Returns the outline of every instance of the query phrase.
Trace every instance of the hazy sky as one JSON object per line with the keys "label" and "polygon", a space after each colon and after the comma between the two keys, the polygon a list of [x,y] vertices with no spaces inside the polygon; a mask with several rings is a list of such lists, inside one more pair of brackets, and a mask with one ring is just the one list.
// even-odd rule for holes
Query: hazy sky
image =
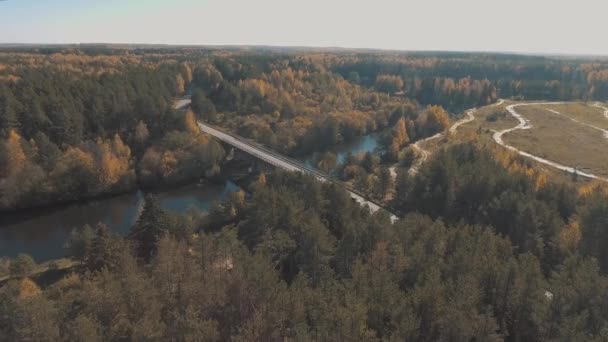
{"label": "hazy sky", "polygon": [[608,0],[598,0],[395,0],[300,0],[92,0],[0,0],[0,43],[82,43],[86,42],[239,45],[318,46],[360,47],[409,50],[464,50],[563,53],[580,54],[608,54],[607,24]]}

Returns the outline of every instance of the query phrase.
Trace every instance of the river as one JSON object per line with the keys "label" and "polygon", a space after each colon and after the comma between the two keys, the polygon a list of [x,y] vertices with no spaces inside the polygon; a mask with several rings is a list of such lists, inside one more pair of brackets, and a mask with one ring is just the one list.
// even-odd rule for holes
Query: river
{"label": "river", "polygon": [[[375,151],[379,144],[380,135],[377,132],[359,137],[352,141],[340,144],[329,148],[321,153],[324,153],[330,151],[336,154],[337,165],[343,163],[348,153],[355,155],[362,153],[371,152]],[[308,166],[314,166],[314,155],[298,159],[303,162]]]}
{"label": "river", "polygon": [[[87,224],[94,226],[101,221],[116,232],[122,234],[126,234],[135,222],[143,205],[143,192],[139,192],[88,202],[71,204],[63,206],[32,210],[10,214],[3,213],[0,225],[0,257],[14,257],[20,253],[28,253],[38,262],[63,257],[63,245],[72,229]],[[215,201],[220,201],[230,193],[241,189],[235,184],[228,181],[222,184],[188,185],[157,193],[161,206],[171,212],[182,213],[192,207],[202,211],[208,210]]]}
{"label": "river", "polygon": [[[72,229],[87,224],[93,226],[100,222],[104,222],[112,231],[122,234],[126,234],[135,222],[143,204],[143,193],[139,192],[93,201],[14,213],[3,213],[0,222],[0,257],[14,257],[21,253],[30,254],[37,262],[41,262],[63,257],[63,246]],[[157,193],[162,207],[172,212],[182,213],[192,207],[202,211],[208,210],[214,202],[222,200],[230,193],[241,189],[235,184],[228,181],[224,184],[189,185],[162,191]],[[338,145],[327,150],[337,153],[337,160],[340,164],[349,152],[355,154],[374,151],[378,144],[378,135],[370,134],[356,139],[351,142]],[[311,165],[313,157],[301,158],[307,164]]]}

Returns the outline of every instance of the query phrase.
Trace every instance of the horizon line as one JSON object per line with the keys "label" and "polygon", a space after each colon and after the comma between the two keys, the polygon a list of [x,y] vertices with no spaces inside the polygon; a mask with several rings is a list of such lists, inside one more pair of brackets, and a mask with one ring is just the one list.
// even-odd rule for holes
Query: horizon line
{"label": "horizon line", "polygon": [[461,50],[445,49],[403,49],[395,48],[361,47],[329,46],[305,45],[285,45],[263,44],[220,44],[184,43],[136,43],[114,42],[87,42],[53,43],[10,42],[0,42],[0,48],[26,46],[35,47],[39,46],[42,47],[49,46],[56,47],[67,46],[90,45],[108,46],[112,45],[119,46],[151,46],[180,47],[185,48],[189,47],[208,48],[271,48],[325,50],[361,50],[390,52],[443,53],[473,53],[492,54],[513,55],[536,56],[557,56],[580,57],[608,57],[608,53],[594,53],[560,52],[526,51],[499,50],[469,50],[465,49]]}

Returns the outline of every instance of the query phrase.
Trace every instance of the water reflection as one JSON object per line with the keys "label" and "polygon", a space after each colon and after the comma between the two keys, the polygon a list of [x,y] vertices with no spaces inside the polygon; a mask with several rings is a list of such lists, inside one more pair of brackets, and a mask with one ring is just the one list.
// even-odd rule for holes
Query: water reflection
{"label": "water reflection", "polygon": [[[94,225],[101,221],[116,232],[122,234],[126,234],[135,222],[143,205],[143,193],[139,191],[135,193],[96,201],[40,210],[34,210],[23,213],[9,214],[2,214],[2,219],[0,223],[0,256],[6,256],[13,257],[20,253],[27,253],[31,255],[38,261],[43,261],[63,256],[63,244],[72,229],[87,224]],[[208,210],[215,201],[221,201],[228,193],[240,190],[237,185],[229,181],[222,185],[192,185],[181,187],[158,193],[159,200],[162,207],[173,212],[180,213],[186,212],[190,208],[195,208],[199,210]]]}
{"label": "water reflection", "polygon": [[[356,138],[356,139],[350,142],[337,145],[326,150],[335,153],[337,157],[337,163],[340,164],[344,162],[346,156],[349,152],[355,155],[362,153],[370,152],[374,152],[378,146],[379,142],[380,135],[378,133],[374,133]],[[306,165],[310,167],[314,167],[314,156],[310,156],[306,157],[300,159]]]}
{"label": "water reflection", "polygon": [[[143,205],[143,196],[141,192],[90,202],[37,210],[32,210],[24,213],[4,214],[0,217],[0,256],[14,257],[20,253],[27,253],[31,255],[39,262],[61,257],[63,256],[63,244],[72,229],[87,224],[94,226],[99,222],[103,222],[114,231],[123,235],[127,233],[136,220]],[[209,209],[214,201],[221,201],[226,195],[239,189],[237,185],[229,181],[222,185],[189,185],[157,193],[162,207],[175,213],[185,213],[190,207],[205,211]],[[338,145],[327,150],[337,153],[337,163],[342,163],[349,152],[355,154],[373,152],[378,146],[379,134],[370,134],[359,138],[351,142]],[[313,156],[300,159],[312,167]]]}

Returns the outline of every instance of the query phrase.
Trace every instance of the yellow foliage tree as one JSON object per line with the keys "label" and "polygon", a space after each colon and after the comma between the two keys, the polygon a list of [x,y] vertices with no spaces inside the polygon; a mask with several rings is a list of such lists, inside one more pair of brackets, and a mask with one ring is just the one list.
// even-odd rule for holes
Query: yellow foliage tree
{"label": "yellow foliage tree", "polygon": [[536,191],[538,191],[544,188],[547,182],[547,177],[545,173],[540,173],[536,178],[535,187]]}
{"label": "yellow foliage tree", "polygon": [[135,139],[138,144],[142,145],[146,142],[149,137],[149,131],[146,124],[142,121],[140,120],[137,125],[135,131]]}
{"label": "yellow foliage tree", "polygon": [[181,95],[184,94],[185,90],[185,82],[183,77],[181,74],[177,74],[176,79],[176,93],[177,95]]}
{"label": "yellow foliage tree", "polygon": [[392,159],[397,159],[401,148],[409,142],[409,137],[407,131],[407,126],[405,118],[400,118],[397,122],[393,128],[392,133],[392,140],[388,148],[388,152]]}
{"label": "yellow foliage tree", "polygon": [[5,176],[9,176],[15,175],[21,172],[25,165],[26,161],[26,157],[23,150],[21,143],[21,137],[15,130],[11,130],[6,141],[6,152],[8,157],[6,170],[2,173],[5,173]]}
{"label": "yellow foliage tree", "polygon": [[408,143],[409,141],[409,137],[407,131],[407,127],[405,118],[400,118],[393,129],[393,141],[395,141],[400,147]]}
{"label": "yellow foliage tree", "polygon": [[159,170],[160,170],[161,175],[165,178],[167,178],[174,174],[176,170],[178,162],[176,158],[172,152],[170,151],[165,151],[162,156],[160,160]]}
{"label": "yellow foliage tree", "polygon": [[24,278],[20,280],[18,288],[18,298],[22,300],[25,299],[31,298],[37,296],[41,293],[41,290],[35,282],[28,278]]}
{"label": "yellow foliage tree", "polygon": [[449,125],[449,118],[447,112],[440,106],[429,106],[426,111],[426,118],[427,122],[426,123],[430,129],[437,131],[442,131],[446,129]]}
{"label": "yellow foliage tree", "polygon": [[185,130],[194,135],[196,135],[200,134],[200,130],[197,124],[196,119],[194,113],[190,110],[189,109],[185,116],[184,120]]}
{"label": "yellow foliage tree", "polygon": [[567,225],[563,227],[559,233],[558,241],[559,247],[563,252],[567,252],[574,253],[577,249],[577,248],[582,236],[579,222],[576,220],[571,220]]}
{"label": "yellow foliage tree", "polygon": [[588,197],[594,194],[601,194],[607,196],[608,196],[608,186],[604,183],[600,181],[595,180],[587,183],[583,185],[579,188],[579,196],[584,197]]}
{"label": "yellow foliage tree", "polygon": [[111,143],[105,142],[98,142],[98,148],[100,152],[99,166],[100,174],[100,183],[105,187],[109,187],[116,184],[130,174],[130,158],[131,152],[128,146],[123,143],[119,135],[116,134]]}
{"label": "yellow foliage tree", "polygon": [[257,181],[257,185],[259,186],[263,186],[266,185],[267,182],[265,174],[262,171],[258,177]]}
{"label": "yellow foliage tree", "polygon": [[192,70],[189,64],[185,62],[181,64],[182,73],[183,77],[187,84],[191,83],[193,78],[192,71]]}
{"label": "yellow foliage tree", "polygon": [[68,147],[60,159],[57,164],[57,169],[53,172],[57,172],[61,173],[66,170],[72,168],[80,168],[88,171],[92,174],[96,173],[95,172],[95,163],[92,155],[88,153],[77,147]]}
{"label": "yellow foliage tree", "polygon": [[131,151],[128,145],[124,144],[124,143],[121,138],[118,134],[115,134],[112,141],[112,149],[115,155],[120,158],[125,159],[126,159],[128,162],[131,156]]}

